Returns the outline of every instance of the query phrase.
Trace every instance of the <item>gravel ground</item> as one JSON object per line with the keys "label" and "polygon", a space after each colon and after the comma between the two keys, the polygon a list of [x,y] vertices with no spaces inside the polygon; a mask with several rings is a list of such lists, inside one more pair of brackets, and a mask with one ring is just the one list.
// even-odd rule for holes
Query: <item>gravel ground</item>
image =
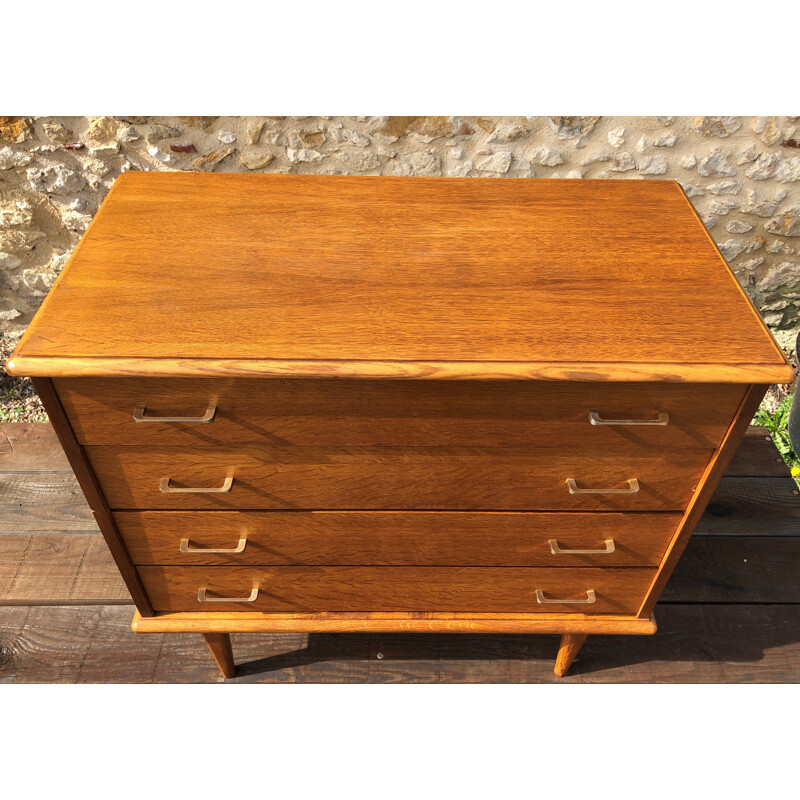
{"label": "gravel ground", "polygon": [[[7,374],[4,368],[0,368],[0,422],[47,422],[49,418],[42,405],[29,379],[13,377]],[[11,353],[16,343],[1,336],[0,341],[0,363],[5,364]]]}

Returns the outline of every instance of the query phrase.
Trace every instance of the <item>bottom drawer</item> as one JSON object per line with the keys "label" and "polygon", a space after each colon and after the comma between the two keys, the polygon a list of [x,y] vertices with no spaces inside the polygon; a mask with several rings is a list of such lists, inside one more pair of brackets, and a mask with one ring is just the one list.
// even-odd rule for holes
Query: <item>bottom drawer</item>
{"label": "bottom drawer", "polygon": [[341,566],[256,568],[252,567],[177,567],[143,566],[138,571],[156,612],[219,611],[302,612],[376,612],[389,611],[593,613],[635,614],[655,574],[655,569],[634,568],[404,567],[357,567]]}

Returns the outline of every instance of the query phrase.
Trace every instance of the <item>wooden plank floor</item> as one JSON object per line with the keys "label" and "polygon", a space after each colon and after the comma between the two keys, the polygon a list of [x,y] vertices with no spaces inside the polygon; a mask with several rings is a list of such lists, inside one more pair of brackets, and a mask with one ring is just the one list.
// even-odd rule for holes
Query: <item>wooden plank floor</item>
{"label": "wooden plank floor", "polygon": [[[412,635],[234,635],[233,640],[239,671],[235,682],[583,682],[800,682],[800,492],[763,429],[750,429],[655,612],[660,627],[656,636],[590,636],[567,678],[557,680],[552,671],[558,639],[552,636]],[[218,682],[222,679],[199,635],[135,635],[130,629],[132,604],[49,424],[0,424],[0,683]]]}

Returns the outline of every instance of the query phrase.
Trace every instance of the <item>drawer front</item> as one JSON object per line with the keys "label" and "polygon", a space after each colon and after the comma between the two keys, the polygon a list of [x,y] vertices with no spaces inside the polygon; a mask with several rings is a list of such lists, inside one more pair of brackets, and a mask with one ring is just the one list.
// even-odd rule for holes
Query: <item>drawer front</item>
{"label": "drawer front", "polygon": [[[744,386],[722,384],[586,383],[518,381],[360,381],[256,379],[214,379],[76,378],[55,380],[56,388],[80,443],[92,445],[192,445],[287,444],[302,446],[482,446],[550,445],[572,449],[587,446],[605,447],[628,441],[643,446],[716,448],[743,396]],[[619,425],[591,424],[589,410],[596,411],[601,421],[631,420],[637,422],[659,419],[660,412],[668,416],[667,425]],[[214,409],[212,421],[158,422],[157,417],[203,419]],[[141,409],[141,423],[134,420],[135,409]]]}
{"label": "drawer front", "polygon": [[267,447],[232,450],[175,448],[166,450],[134,447],[89,447],[85,448],[112,509],[177,510],[243,509],[354,510],[364,509],[499,510],[587,510],[591,511],[654,510],[683,510],[711,455],[711,451],[651,449],[643,452],[632,443],[613,450],[581,453],[527,448],[313,448]]}
{"label": "drawer front", "polygon": [[115,512],[113,516],[135,565],[197,566],[202,565],[372,565],[604,567],[658,566],[681,517],[679,513],[604,513],[400,512],[280,512],[129,512]]}
{"label": "drawer front", "polygon": [[[300,612],[371,612],[391,611],[592,613],[632,614],[636,613],[655,575],[655,569],[639,568],[604,569],[598,568],[557,569],[514,567],[354,567],[350,566],[234,567],[182,567],[142,566],[138,570],[156,612],[223,611]],[[199,602],[200,591],[205,591],[206,602]]]}

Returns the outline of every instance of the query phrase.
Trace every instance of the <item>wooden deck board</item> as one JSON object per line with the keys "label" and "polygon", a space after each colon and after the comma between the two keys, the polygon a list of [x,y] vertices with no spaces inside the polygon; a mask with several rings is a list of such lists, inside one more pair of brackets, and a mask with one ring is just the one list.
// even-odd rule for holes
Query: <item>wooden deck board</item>
{"label": "wooden deck board", "polygon": [[[768,530],[771,535],[792,535],[800,524],[800,505],[797,486],[790,477],[726,477],[722,480],[696,530],[700,534],[750,535]],[[53,473],[0,474],[0,531],[82,531],[97,530],[96,524],[73,475]]]}
{"label": "wooden deck board", "polygon": [[73,474],[60,472],[0,472],[0,531],[98,530],[94,518]]}
{"label": "wooden deck board", "polygon": [[[8,423],[0,425],[0,531],[79,531],[98,530],[95,521],[71,472],[62,470],[60,445],[57,458],[43,468],[21,471],[8,465],[25,465],[25,448],[29,445],[35,449],[44,443],[51,448],[54,436],[50,425],[39,423],[32,425]],[[773,444],[765,439],[762,428],[751,428],[697,529],[697,533],[720,533],[728,535],[759,533],[760,523],[767,523],[771,535],[791,535],[800,523],[800,504],[797,499],[797,487],[790,477],[787,466],[774,460],[779,457]],[[10,449],[13,443],[17,448],[16,461],[11,460]],[[18,434],[8,428],[24,427],[26,431]]]}
{"label": "wooden deck board", "polygon": [[800,491],[792,478],[734,477],[725,476],[721,481],[695,531],[695,535],[755,535],[788,536],[797,535],[800,525]]}
{"label": "wooden deck board", "polygon": [[786,477],[790,476],[790,470],[778,452],[765,428],[751,426],[746,432],[736,452],[732,458],[725,472],[726,476],[753,477]]}
{"label": "wooden deck board", "polygon": [[120,574],[100,533],[72,534],[49,532],[0,535],[0,605],[16,604],[69,602],[73,604],[89,602],[99,603],[132,602]]}
{"label": "wooden deck board", "polygon": [[[693,536],[662,598],[662,603],[800,603],[800,529],[793,537],[752,536]],[[38,603],[63,604],[132,602],[100,534],[54,533],[0,534],[0,605]]]}
{"label": "wooden deck board", "polygon": [[[589,637],[566,682],[796,682],[800,680],[800,499],[797,487],[763,429],[750,428],[655,611],[660,630],[654,637]],[[0,424],[0,683],[151,682],[219,682],[222,678],[198,635],[132,634],[130,599],[49,425]],[[557,681],[551,670],[558,640],[549,636],[440,635],[251,635],[233,637],[240,682],[468,682],[516,683]]]}
{"label": "wooden deck board", "polygon": [[660,603],[800,603],[800,529],[797,536],[789,537],[755,536],[696,536],[691,539],[676,569],[661,598]]}
{"label": "wooden deck board", "polygon": [[0,472],[50,471],[71,473],[72,471],[52,426],[48,424],[38,423],[5,423],[0,426]]}
{"label": "wooden deck board", "polygon": [[[590,636],[566,679],[555,678],[552,669],[558,639],[552,636],[324,634],[300,635],[233,635],[233,649],[240,669],[234,683],[548,683],[771,683],[800,681],[800,605],[709,605],[675,604],[656,608],[660,629],[656,636]],[[48,607],[2,609],[0,613],[0,683],[215,683],[223,681],[199,634],[135,635],[130,629],[130,609],[116,606]]]}

